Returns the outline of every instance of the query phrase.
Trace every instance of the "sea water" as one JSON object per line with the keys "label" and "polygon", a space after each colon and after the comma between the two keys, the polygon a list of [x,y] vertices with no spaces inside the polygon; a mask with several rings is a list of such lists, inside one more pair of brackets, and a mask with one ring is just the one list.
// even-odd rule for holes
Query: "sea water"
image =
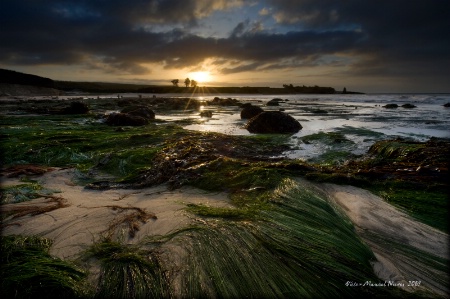
{"label": "sea water", "polygon": [[[234,98],[243,103],[251,103],[256,106],[260,106],[266,111],[283,111],[298,120],[303,127],[298,133],[290,135],[289,144],[293,148],[282,155],[291,158],[303,158],[307,161],[331,151],[338,151],[347,152],[357,155],[365,153],[372,144],[379,140],[401,138],[422,141],[428,140],[432,137],[443,138],[450,138],[450,108],[443,107],[445,103],[450,103],[450,94],[344,94],[322,95],[220,95],[221,98]],[[247,121],[240,118],[240,108],[236,106],[205,106],[201,109],[210,110],[214,115],[210,118],[201,117],[194,111],[190,117],[196,119],[195,123],[184,126],[186,129],[215,132],[233,135],[247,135],[251,134],[244,128]],[[274,98],[284,99],[278,106],[267,106],[267,102]],[[207,101],[213,99],[215,95],[193,97],[200,101]],[[384,108],[388,104],[397,104],[399,108]],[[335,142],[328,140],[333,136],[343,137]],[[415,108],[403,108],[404,103],[416,106]],[[308,143],[308,137],[317,137]]]}

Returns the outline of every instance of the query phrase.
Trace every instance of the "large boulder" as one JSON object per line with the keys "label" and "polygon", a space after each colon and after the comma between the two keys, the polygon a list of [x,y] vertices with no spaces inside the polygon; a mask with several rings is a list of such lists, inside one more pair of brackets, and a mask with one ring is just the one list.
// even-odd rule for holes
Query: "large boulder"
{"label": "large boulder", "polygon": [[146,106],[129,106],[131,107],[127,107],[122,110],[121,113],[126,113],[130,115],[143,117],[144,118],[150,120],[156,119],[155,118],[155,114],[151,109]]}
{"label": "large boulder", "polygon": [[296,133],[303,128],[300,123],[291,116],[283,112],[277,111],[267,111],[261,113],[254,117],[249,120],[245,127],[249,132],[254,133]]}
{"label": "large boulder", "polygon": [[257,106],[247,105],[245,106],[244,106],[240,113],[241,119],[250,119],[265,111],[261,107]]}
{"label": "large boulder", "polygon": [[114,113],[107,116],[106,122],[108,125],[115,126],[141,126],[149,124],[149,120],[143,117],[129,114],[127,113]]}

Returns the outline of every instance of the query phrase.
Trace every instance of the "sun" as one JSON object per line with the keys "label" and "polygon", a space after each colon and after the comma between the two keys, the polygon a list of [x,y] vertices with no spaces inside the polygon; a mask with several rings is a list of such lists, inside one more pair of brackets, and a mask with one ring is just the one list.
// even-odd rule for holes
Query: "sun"
{"label": "sun", "polygon": [[193,72],[189,73],[189,78],[198,82],[199,83],[206,83],[211,80],[211,76],[209,72],[207,71],[199,71],[197,72]]}

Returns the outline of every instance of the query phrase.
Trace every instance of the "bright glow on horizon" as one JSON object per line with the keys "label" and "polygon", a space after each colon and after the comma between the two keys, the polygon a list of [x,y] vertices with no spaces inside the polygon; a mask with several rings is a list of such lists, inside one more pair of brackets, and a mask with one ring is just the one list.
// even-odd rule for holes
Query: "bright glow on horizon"
{"label": "bright glow on horizon", "polygon": [[197,81],[198,84],[202,84],[210,82],[212,80],[212,76],[211,75],[208,71],[200,71],[196,72],[192,72],[188,74],[189,79]]}

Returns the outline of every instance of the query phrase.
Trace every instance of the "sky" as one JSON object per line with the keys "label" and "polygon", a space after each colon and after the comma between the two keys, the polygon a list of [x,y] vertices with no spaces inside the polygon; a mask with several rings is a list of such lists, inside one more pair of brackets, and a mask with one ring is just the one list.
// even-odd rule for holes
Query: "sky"
{"label": "sky", "polygon": [[450,92],[450,20],[447,0],[207,0],[0,0],[0,68],[44,76],[55,80],[111,82],[168,85],[176,78],[182,83],[186,77],[196,80],[199,86],[261,86],[280,87],[284,84],[329,86],[339,90],[344,89],[369,93],[412,92]]}

